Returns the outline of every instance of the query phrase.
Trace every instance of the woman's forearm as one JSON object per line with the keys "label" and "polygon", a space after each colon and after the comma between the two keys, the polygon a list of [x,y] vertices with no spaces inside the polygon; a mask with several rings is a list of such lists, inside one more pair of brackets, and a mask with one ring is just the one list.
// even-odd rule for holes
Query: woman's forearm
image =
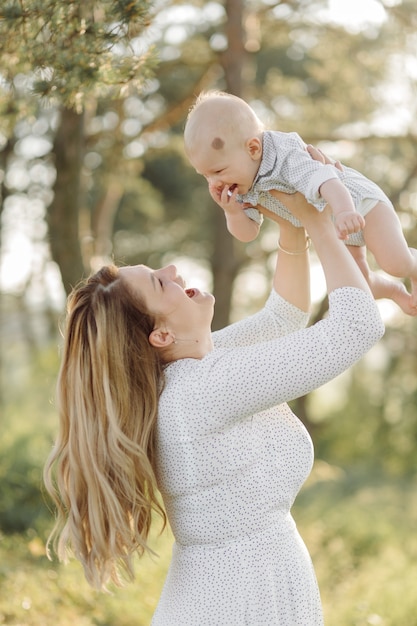
{"label": "woman's forearm", "polygon": [[[286,196],[283,193],[280,199],[304,226],[314,245],[316,251],[324,270],[328,292],[340,287],[346,286],[357,287],[369,293],[369,287],[357,265],[348,251],[345,244],[339,240],[331,218],[331,210],[328,205],[322,213],[307,203],[303,195],[298,193]],[[302,254],[300,257],[296,256],[287,261],[292,267],[296,267],[299,273],[302,262]],[[296,234],[287,227],[285,236],[296,237],[303,237],[300,233]],[[280,273],[276,273],[276,280],[281,280]],[[293,290],[297,290],[297,286],[293,283]],[[296,270],[290,271],[291,275]]]}
{"label": "woman's forearm", "polygon": [[[262,207],[257,207],[263,214],[280,225],[280,229],[277,244],[277,259],[273,282],[273,286],[276,292],[287,301],[303,311],[308,313],[310,306],[310,282],[309,259],[309,242],[304,228],[297,228],[288,221],[274,214]],[[284,199],[288,197],[285,193],[281,195]]]}
{"label": "woman's forearm", "polygon": [[310,280],[309,257],[309,248],[310,242],[303,228],[285,228],[281,227],[279,236],[276,268],[273,285],[275,289],[284,299],[305,312],[309,311],[310,305]]}

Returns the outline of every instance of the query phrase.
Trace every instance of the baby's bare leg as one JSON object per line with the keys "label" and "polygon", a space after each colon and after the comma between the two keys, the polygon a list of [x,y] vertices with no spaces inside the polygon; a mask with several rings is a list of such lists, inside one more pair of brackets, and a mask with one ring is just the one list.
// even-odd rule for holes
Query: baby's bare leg
{"label": "baby's bare leg", "polygon": [[417,308],[412,306],[411,296],[403,284],[389,279],[371,270],[368,264],[366,253],[366,248],[363,246],[347,246],[350,252],[361,270],[369,285],[375,299],[380,299],[385,298],[393,300],[407,315],[417,316]]}
{"label": "baby's bare leg", "polygon": [[368,249],[372,252],[378,265],[386,272],[392,276],[403,278],[410,278],[411,288],[410,305],[405,307],[400,305],[410,315],[409,307],[417,309],[417,250],[409,247],[403,234],[400,222],[397,215],[393,209],[385,203],[380,202],[365,216],[364,238]]}

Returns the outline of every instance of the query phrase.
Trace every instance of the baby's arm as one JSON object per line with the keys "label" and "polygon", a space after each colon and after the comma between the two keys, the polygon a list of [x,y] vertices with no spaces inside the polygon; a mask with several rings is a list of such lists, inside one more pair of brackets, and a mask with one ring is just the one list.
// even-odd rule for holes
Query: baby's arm
{"label": "baby's arm", "polygon": [[331,165],[333,165],[338,169],[342,169],[338,163],[331,160],[311,146],[306,146],[303,141],[297,133],[283,133],[283,153],[286,155],[282,166],[280,175],[284,181],[304,195],[308,201],[314,203],[322,198],[329,204],[334,214],[336,231],[340,239],[346,239],[349,234],[357,232],[363,228],[365,224],[363,217],[356,212],[350,193],[339,178]]}
{"label": "baby's arm", "polygon": [[321,184],[319,191],[321,196],[325,199],[332,209],[335,221],[335,227],[339,238],[343,240],[347,238],[349,234],[362,230],[365,225],[365,220],[356,210],[351,196],[348,190],[339,179],[333,178]]}
{"label": "baby's arm", "polygon": [[252,242],[258,235],[260,227],[256,222],[246,215],[243,205],[237,202],[231,202],[230,205],[236,205],[224,210],[225,214],[228,231],[237,239],[242,242]]}
{"label": "baby's arm", "polygon": [[249,242],[254,240],[259,233],[260,227],[256,222],[246,215],[243,205],[236,200],[238,193],[237,188],[232,191],[228,187],[224,187],[221,192],[209,185],[209,190],[210,194],[214,200],[223,210],[225,214],[228,231],[238,240],[244,242]]}

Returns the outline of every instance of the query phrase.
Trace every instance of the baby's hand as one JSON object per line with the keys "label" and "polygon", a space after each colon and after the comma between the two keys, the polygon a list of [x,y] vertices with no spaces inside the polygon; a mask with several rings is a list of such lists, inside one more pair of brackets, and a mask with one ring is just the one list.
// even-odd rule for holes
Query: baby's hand
{"label": "baby's hand", "polygon": [[212,198],[226,213],[242,211],[243,207],[241,203],[237,202],[236,197],[237,199],[238,191],[237,186],[225,186],[221,189],[209,184],[209,192]]}
{"label": "baby's hand", "polygon": [[221,189],[214,187],[209,184],[209,192],[213,199],[224,211],[228,230],[238,240],[244,242],[249,242],[254,240],[257,236],[259,232],[259,225],[245,214],[244,209],[248,207],[248,204],[243,204],[237,201],[238,189],[236,185],[225,186]]}
{"label": "baby's hand", "polygon": [[341,240],[347,239],[348,235],[354,233],[358,232],[363,229],[365,225],[365,221],[363,217],[358,213],[350,210],[346,210],[339,213],[335,216],[335,225],[338,236]]}

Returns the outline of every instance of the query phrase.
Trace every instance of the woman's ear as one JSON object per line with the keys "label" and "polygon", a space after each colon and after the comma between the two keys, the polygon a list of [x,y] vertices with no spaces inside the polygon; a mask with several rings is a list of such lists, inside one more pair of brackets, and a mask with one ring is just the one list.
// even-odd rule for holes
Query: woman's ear
{"label": "woman's ear", "polygon": [[170,331],[161,329],[162,328],[156,328],[150,333],[149,338],[149,342],[153,347],[158,348],[168,348],[171,344],[175,342],[175,337]]}
{"label": "woman's ear", "polygon": [[250,156],[253,160],[257,160],[261,158],[262,156],[262,140],[259,138],[255,136],[247,140],[246,145],[247,150]]}

